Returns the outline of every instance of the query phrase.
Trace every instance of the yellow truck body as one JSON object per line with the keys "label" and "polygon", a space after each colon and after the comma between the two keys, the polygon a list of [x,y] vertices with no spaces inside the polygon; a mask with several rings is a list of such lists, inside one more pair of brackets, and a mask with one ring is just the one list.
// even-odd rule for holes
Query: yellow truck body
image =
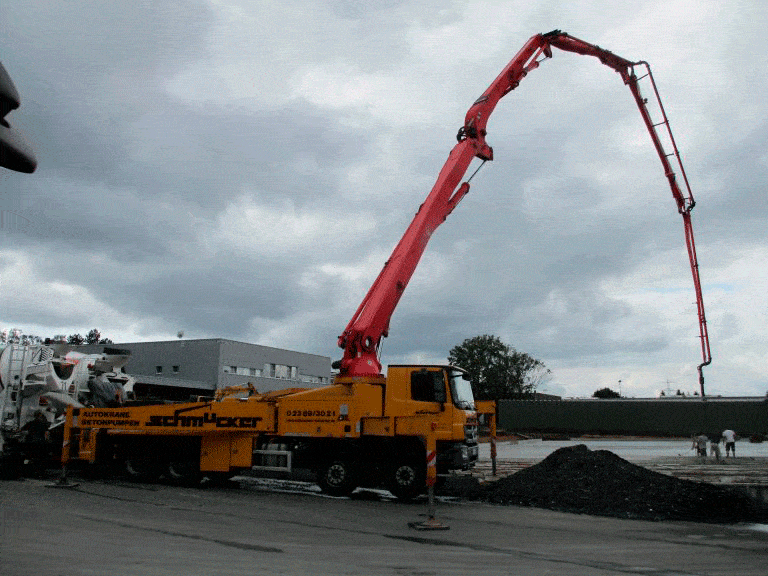
{"label": "yellow truck body", "polygon": [[424,490],[426,470],[426,438],[431,435],[437,446],[437,473],[444,473],[457,468],[469,469],[477,458],[478,422],[469,384],[462,370],[451,366],[434,365],[428,366],[390,366],[386,377],[337,378],[332,386],[313,389],[292,389],[259,394],[251,387],[219,391],[215,398],[183,403],[70,409],[65,425],[62,461],[66,464],[81,461],[112,471],[117,467],[131,476],[147,480],[161,477],[188,482],[229,477],[245,470],[292,471],[295,467],[315,470],[322,490],[343,496],[359,486],[385,486],[399,498],[408,499]]}

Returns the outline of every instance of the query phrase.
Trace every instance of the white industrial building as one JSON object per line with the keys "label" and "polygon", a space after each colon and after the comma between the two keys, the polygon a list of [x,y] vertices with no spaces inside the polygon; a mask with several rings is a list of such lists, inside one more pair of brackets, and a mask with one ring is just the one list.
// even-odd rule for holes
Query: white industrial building
{"label": "white industrial building", "polygon": [[[322,356],[224,339],[180,339],[168,341],[117,343],[111,346],[130,351],[131,357],[124,370],[136,378],[136,393],[172,399],[185,399],[191,395],[208,395],[221,388],[252,383],[259,392],[263,392],[294,387],[315,387],[331,384],[331,358]],[[90,345],[77,348],[85,352],[101,350],[102,346]]]}

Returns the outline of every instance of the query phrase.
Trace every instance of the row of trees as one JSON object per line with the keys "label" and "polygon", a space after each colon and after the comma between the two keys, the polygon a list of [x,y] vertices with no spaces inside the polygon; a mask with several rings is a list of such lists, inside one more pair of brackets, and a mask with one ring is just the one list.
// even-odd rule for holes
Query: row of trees
{"label": "row of trees", "polygon": [[497,336],[483,335],[468,339],[450,350],[448,360],[450,364],[463,368],[470,376],[474,397],[479,400],[495,400],[519,398],[533,393],[550,378],[551,372],[542,362],[502,342]]}
{"label": "row of trees", "polygon": [[4,330],[0,333],[0,343],[5,344],[15,343],[24,345],[50,343],[66,343],[72,345],[95,344],[112,344],[113,342],[108,338],[102,338],[100,331],[94,328],[84,336],[80,334],[73,334],[68,336],[62,335],[56,335],[51,338],[46,338],[35,335],[22,333],[20,329]]}
{"label": "row of trees", "polygon": [[[593,397],[602,399],[621,398],[621,394],[610,388],[606,387],[597,390],[593,393]],[[678,389],[674,395],[680,397],[684,397],[690,395]],[[663,389],[660,393],[660,396],[663,397],[668,396]],[[693,396],[699,396],[698,392],[693,392]]]}
{"label": "row of trees", "polygon": [[615,391],[610,388],[606,387],[596,390],[593,394],[593,398],[606,399],[619,398],[621,397],[620,393]]}

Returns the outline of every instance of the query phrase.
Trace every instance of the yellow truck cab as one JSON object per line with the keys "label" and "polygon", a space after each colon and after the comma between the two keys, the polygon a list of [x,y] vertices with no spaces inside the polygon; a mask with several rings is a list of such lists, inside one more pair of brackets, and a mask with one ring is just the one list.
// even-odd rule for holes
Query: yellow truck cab
{"label": "yellow truck cab", "polygon": [[387,375],[385,410],[388,416],[403,417],[413,414],[430,414],[437,423],[436,433],[438,446],[438,474],[457,469],[467,469],[473,466],[478,456],[478,424],[470,381],[463,370],[449,365],[416,366],[408,365],[389,365]]}

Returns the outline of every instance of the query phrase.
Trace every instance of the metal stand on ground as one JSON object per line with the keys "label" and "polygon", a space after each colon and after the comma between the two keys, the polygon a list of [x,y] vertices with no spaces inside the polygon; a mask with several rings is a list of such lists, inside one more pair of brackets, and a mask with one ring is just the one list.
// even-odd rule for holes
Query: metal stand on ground
{"label": "metal stand on ground", "polygon": [[47,485],[48,487],[57,488],[74,488],[80,485],[77,483],[70,483],[68,479],[67,474],[66,465],[63,465],[59,479],[55,482]]}
{"label": "metal stand on ground", "polygon": [[496,405],[495,401],[479,401],[475,402],[478,415],[483,415],[487,417],[488,421],[490,437],[490,453],[492,469],[492,476],[497,477],[497,450],[496,446],[497,438],[496,409]]}
{"label": "metal stand on ground", "polygon": [[57,482],[48,485],[49,487],[62,488],[76,488],[80,483],[69,483],[67,476],[67,465],[70,460],[70,448],[72,439],[71,432],[73,426],[74,410],[72,406],[68,406],[66,414],[66,423],[64,431],[64,436],[62,444],[61,464],[62,462],[61,474]]}
{"label": "metal stand on ground", "polygon": [[496,433],[497,435],[496,427],[495,414],[491,415],[490,435],[491,433],[490,444],[490,452],[492,467],[492,476],[495,477],[497,476],[497,442]]}
{"label": "metal stand on ground", "polygon": [[411,522],[407,525],[411,528],[422,531],[429,530],[450,530],[449,526],[442,523],[435,519],[434,487],[435,486],[429,486],[428,491],[428,519],[422,522]]}
{"label": "metal stand on ground", "polygon": [[[410,522],[408,527],[418,530],[448,530],[450,527],[440,522],[435,519],[435,511],[434,488],[437,479],[436,466],[436,440],[435,435],[431,432],[426,439],[427,449],[426,453],[427,459],[427,468],[426,481],[428,489],[428,517],[426,521],[420,522]],[[437,426],[433,424],[432,430]]]}

